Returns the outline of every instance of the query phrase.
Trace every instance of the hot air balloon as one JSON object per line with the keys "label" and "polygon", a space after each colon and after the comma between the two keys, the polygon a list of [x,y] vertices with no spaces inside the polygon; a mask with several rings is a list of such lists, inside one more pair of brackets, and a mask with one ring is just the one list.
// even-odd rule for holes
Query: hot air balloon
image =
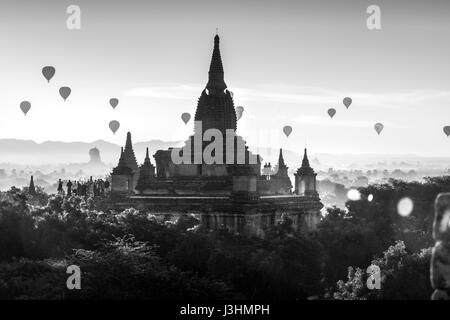
{"label": "hot air balloon", "polygon": [[191,117],[192,116],[188,113],[186,112],[182,114],[181,117],[181,118],[186,125],[189,121]]}
{"label": "hot air balloon", "polygon": [[236,111],[237,119],[238,120],[242,117],[244,109],[245,108],[241,106],[237,106],[239,107],[236,107]]}
{"label": "hot air balloon", "polygon": [[31,107],[31,106],[30,102],[26,101],[22,101],[20,104],[20,108],[24,114],[26,117],[26,115],[30,109]]}
{"label": "hot air balloon", "polygon": [[113,109],[116,109],[114,108],[118,105],[119,101],[117,98],[111,98],[109,101],[109,102]]}
{"label": "hot air balloon", "polygon": [[44,68],[43,66],[42,73],[45,78],[49,83],[50,81],[55,74],[56,69],[52,66],[45,66]]}
{"label": "hot air balloon", "polygon": [[444,125],[443,130],[447,137],[450,135],[450,126],[445,126]]}
{"label": "hot air balloon", "polygon": [[334,108],[330,108],[329,110],[328,108],[328,113],[331,119],[332,118],[333,118],[336,113],[336,110]]}
{"label": "hot air balloon", "polygon": [[67,98],[68,98],[71,93],[71,89],[68,87],[61,87],[59,90],[59,92],[61,96],[64,100],[65,102]]}
{"label": "hot air balloon", "polygon": [[385,126],[381,123],[376,123],[374,126],[375,131],[379,134],[378,135],[380,134],[384,127]]}
{"label": "hot air balloon", "polygon": [[288,136],[289,138],[289,134],[290,135],[292,131],[292,127],[288,125],[289,126],[284,126],[283,129],[283,131],[287,138]]}
{"label": "hot air balloon", "polygon": [[343,103],[347,109],[348,109],[352,102],[352,99],[350,97],[346,97],[343,99]]}
{"label": "hot air balloon", "polygon": [[110,120],[109,127],[114,134],[115,134],[118,129],[119,129],[120,125],[119,121],[113,120],[111,122]]}

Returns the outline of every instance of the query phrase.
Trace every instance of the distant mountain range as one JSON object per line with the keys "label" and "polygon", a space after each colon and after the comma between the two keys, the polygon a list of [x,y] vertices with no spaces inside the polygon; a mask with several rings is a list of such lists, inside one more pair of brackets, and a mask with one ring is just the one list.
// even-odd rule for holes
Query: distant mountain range
{"label": "distant mountain range", "polygon": [[[41,143],[37,143],[31,140],[5,139],[0,139],[0,164],[41,165],[85,163],[89,162],[89,150],[95,147],[99,149],[102,161],[109,166],[116,165],[120,155],[120,145],[101,140],[97,140],[89,143],[85,142],[66,142],[48,141]],[[341,168],[357,168],[362,166],[377,167],[413,167],[424,166],[438,168],[445,168],[450,167],[450,157],[433,157],[409,155],[355,154],[345,154],[313,153],[311,149],[307,151],[311,165],[316,169],[328,169],[328,167]],[[133,145],[138,164],[143,162],[146,149],[148,146],[152,162],[155,162],[152,156],[157,150],[183,146],[183,141],[172,141],[151,140],[137,143]],[[278,161],[279,149],[249,146],[249,150],[262,156],[264,163],[269,162],[274,166]],[[283,150],[284,159],[291,172],[300,166],[303,156],[303,147],[299,150]]]}
{"label": "distant mountain range", "polygon": [[[121,146],[113,143],[102,140],[98,140],[91,142],[68,142],[46,141],[42,143],[37,143],[31,140],[7,139],[0,139],[0,163],[5,163],[25,165],[62,164],[85,163],[89,161],[89,150],[95,147],[99,149],[102,161],[106,164],[112,165],[116,165],[119,158]],[[158,150],[164,150],[173,147],[180,147],[184,143],[181,141],[173,141],[151,140],[144,142],[140,142],[133,144],[133,146],[138,163],[142,163],[145,156],[146,149],[148,146],[152,162],[154,162],[152,155]],[[275,166],[279,153],[279,149],[263,148],[258,148],[250,146],[250,150],[255,153],[259,153],[262,157],[264,162],[270,162]],[[283,150],[284,158],[287,164],[295,163],[297,167],[301,162],[301,154],[287,150]]]}
{"label": "distant mountain range", "polygon": [[[120,155],[120,145],[114,144],[103,140],[99,140],[88,143],[86,142],[68,142],[46,141],[42,143],[37,143],[31,140],[5,139],[0,139],[0,163],[11,163],[32,165],[47,164],[78,163],[88,162],[90,160],[89,155],[89,150],[94,147],[98,148],[103,162],[108,163],[116,163]],[[147,146],[152,156],[158,150],[181,145],[181,141],[168,142],[157,140],[152,140],[145,142],[140,142],[133,145],[138,162],[143,162]]]}

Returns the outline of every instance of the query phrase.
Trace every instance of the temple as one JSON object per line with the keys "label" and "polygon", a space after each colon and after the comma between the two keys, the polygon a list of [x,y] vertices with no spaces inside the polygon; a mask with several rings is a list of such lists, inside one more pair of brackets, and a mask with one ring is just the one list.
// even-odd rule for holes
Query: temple
{"label": "temple", "polygon": [[124,207],[133,206],[163,213],[195,213],[200,215],[201,222],[207,229],[224,229],[234,232],[264,237],[267,231],[285,214],[293,221],[292,226],[296,231],[309,232],[314,231],[320,219],[320,210],[323,206],[316,190],[316,174],[309,164],[306,148],[301,166],[295,173],[295,185],[292,186],[281,148],[279,152],[278,163],[273,167],[267,162],[261,170],[261,157],[249,151],[244,139],[236,133],[237,121],[232,92],[228,90],[224,78],[224,71],[220,50],[220,40],[217,34],[214,39],[214,47],[208,75],[208,81],[198,100],[194,122],[194,133],[185,142],[183,147],[157,151],[153,156],[155,165],[151,161],[148,149],[143,163],[139,168],[133,149],[130,132],[127,133],[125,148],[122,148],[118,164],[112,171],[112,197],[116,205]]}
{"label": "temple", "polygon": [[36,189],[34,184],[34,180],[33,176],[31,176],[29,185],[28,189],[28,193],[31,195],[36,195]]}

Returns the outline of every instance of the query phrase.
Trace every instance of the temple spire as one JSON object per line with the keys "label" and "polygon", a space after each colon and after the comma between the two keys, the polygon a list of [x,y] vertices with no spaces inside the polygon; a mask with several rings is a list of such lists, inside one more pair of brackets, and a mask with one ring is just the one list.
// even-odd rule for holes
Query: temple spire
{"label": "temple spire", "polygon": [[125,145],[125,150],[130,148],[132,149],[131,133],[129,132],[127,132],[126,144]]}
{"label": "temple spire", "polygon": [[209,77],[208,82],[206,88],[212,92],[210,93],[219,93],[224,91],[227,87],[224,80],[224,73],[222,61],[219,47],[220,39],[217,33],[214,39],[214,47],[210,66],[209,73]]}
{"label": "temple spire", "polygon": [[138,169],[138,166],[132,145],[131,134],[129,131],[127,134],[125,148],[123,152],[124,154],[124,158],[125,162],[129,168],[131,168],[135,173]]}
{"label": "temple spire", "polygon": [[125,158],[125,154],[124,149],[125,148],[121,147],[121,152],[118,164],[118,166],[127,166]]}
{"label": "temple spire", "polygon": [[34,182],[33,176],[31,176],[30,181],[28,192],[31,195],[35,195],[36,193]]}
{"label": "temple spire", "polygon": [[147,146],[146,151],[146,156],[144,161],[144,165],[148,165],[147,164],[151,165],[151,161],[149,155],[149,150]]}
{"label": "temple spire", "polygon": [[140,193],[153,183],[153,179],[155,178],[155,168],[151,163],[149,155],[149,150],[147,147],[146,152],[146,156],[144,162],[140,167],[139,173],[139,177],[137,183],[136,188]]}
{"label": "temple spire", "polygon": [[299,195],[317,197],[318,195],[316,185],[316,174],[313,168],[311,168],[309,162],[307,154],[307,150],[305,147],[304,151],[304,155],[301,166],[295,174],[295,193]]}
{"label": "temple spire", "polygon": [[[236,112],[234,106],[232,94],[228,91],[224,80],[224,75],[221,57],[219,47],[219,36],[215,35],[215,41],[209,74],[209,80],[207,86],[202,92],[197,104],[197,108],[195,114],[195,118],[196,123],[201,123],[202,133],[209,129],[216,129],[221,131],[224,136],[227,129],[236,130]],[[194,126],[194,132],[199,132],[199,126]]]}
{"label": "temple spire", "polygon": [[125,148],[121,147],[121,153],[118,164],[113,170],[113,174],[119,175],[124,174],[132,174],[132,169],[128,166],[126,162],[124,149]]}
{"label": "temple spire", "polygon": [[280,150],[278,162],[278,167],[281,168],[286,167],[283,156],[282,149],[281,147]]}
{"label": "temple spire", "polygon": [[302,162],[302,167],[308,168],[309,167],[310,167],[308,158],[307,154],[307,150],[305,147],[304,152],[304,156]]}
{"label": "temple spire", "polygon": [[124,150],[123,146],[122,148],[121,146],[121,151],[119,161],[118,165],[119,163],[119,165],[121,164],[125,165]]}
{"label": "temple spire", "polygon": [[313,168],[311,168],[309,162],[307,154],[307,150],[305,147],[304,152],[304,156],[303,158],[301,167],[297,170],[297,174],[304,175],[314,175],[315,173]]}

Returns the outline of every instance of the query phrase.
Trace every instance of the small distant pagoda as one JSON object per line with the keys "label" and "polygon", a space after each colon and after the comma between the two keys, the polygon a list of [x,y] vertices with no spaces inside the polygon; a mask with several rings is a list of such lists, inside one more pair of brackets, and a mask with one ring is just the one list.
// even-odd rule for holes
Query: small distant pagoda
{"label": "small distant pagoda", "polygon": [[138,166],[132,144],[131,134],[132,133],[128,132],[127,135],[125,147],[124,151],[124,160],[127,166],[132,169],[134,173],[138,172]]}
{"label": "small distant pagoda", "polygon": [[91,165],[97,166],[104,165],[101,159],[100,152],[100,150],[96,147],[94,147],[89,150],[89,156],[90,160],[89,160],[88,164]]}
{"label": "small distant pagoda", "polygon": [[296,188],[295,193],[302,195],[318,196],[316,188],[316,178],[317,174],[314,171],[310,166],[307,154],[307,150],[305,147],[304,151],[304,155],[301,166],[295,174],[295,184]]}
{"label": "small distant pagoda", "polygon": [[28,190],[28,194],[32,195],[32,196],[36,195],[36,190],[35,188],[33,176],[31,176],[29,185]]}
{"label": "small distant pagoda", "polygon": [[[135,175],[136,171],[134,171],[130,166],[128,159],[130,158],[129,153],[127,157],[122,146],[118,165],[113,169],[111,177],[112,177],[112,184],[114,187],[114,191],[118,193],[122,193],[127,194],[135,187]],[[127,142],[128,140],[128,134],[127,136]]]}
{"label": "small distant pagoda", "polygon": [[140,170],[139,178],[137,183],[136,188],[140,193],[144,192],[146,188],[150,187],[150,189],[155,178],[155,168],[151,162],[149,155],[149,150],[147,147],[146,152],[146,154],[143,165],[141,165]]}
{"label": "small distant pagoda", "polygon": [[271,188],[272,193],[283,194],[291,194],[292,184],[288,175],[288,168],[285,163],[282,150],[280,147],[279,157],[277,165],[274,170],[275,174],[271,176]]}

